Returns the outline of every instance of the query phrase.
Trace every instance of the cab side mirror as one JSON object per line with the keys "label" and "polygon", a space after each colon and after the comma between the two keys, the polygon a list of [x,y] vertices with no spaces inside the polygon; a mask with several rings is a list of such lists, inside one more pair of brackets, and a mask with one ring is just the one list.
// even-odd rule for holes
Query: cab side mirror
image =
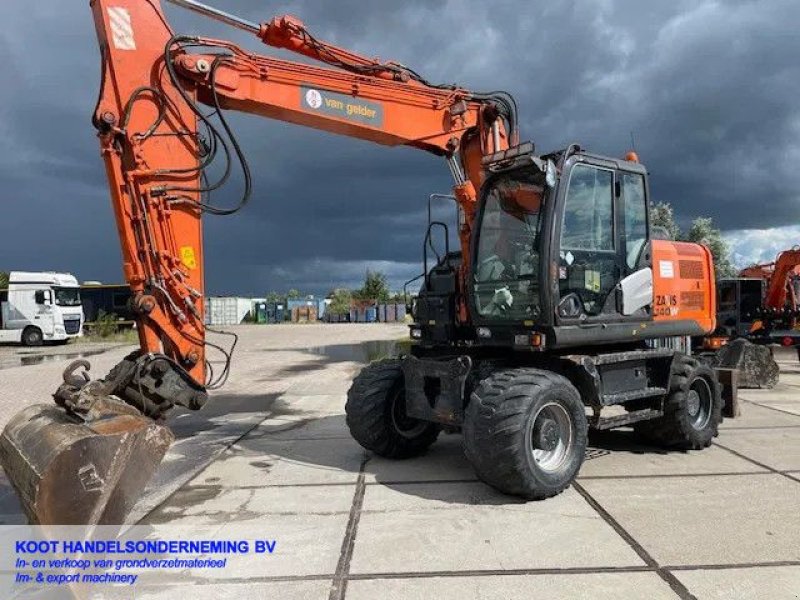
{"label": "cab side mirror", "polygon": [[37,305],[41,305],[45,304],[45,292],[42,290],[37,290],[39,291],[35,291],[35,302]]}

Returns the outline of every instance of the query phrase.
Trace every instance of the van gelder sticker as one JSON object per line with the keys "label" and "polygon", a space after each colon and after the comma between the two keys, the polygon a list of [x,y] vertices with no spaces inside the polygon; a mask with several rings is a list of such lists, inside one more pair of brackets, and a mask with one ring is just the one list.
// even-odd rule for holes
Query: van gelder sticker
{"label": "van gelder sticker", "polygon": [[374,127],[383,127],[383,107],[380,103],[368,101],[351,96],[301,85],[301,107],[305,110],[360,123]]}
{"label": "van gelder sticker", "polygon": [[659,263],[659,272],[661,278],[674,278],[674,266],[672,261],[660,260]]}
{"label": "van gelder sticker", "polygon": [[128,10],[122,7],[112,7],[107,7],[107,9],[114,47],[119,50],[136,50],[133,27],[132,27],[130,14]]}

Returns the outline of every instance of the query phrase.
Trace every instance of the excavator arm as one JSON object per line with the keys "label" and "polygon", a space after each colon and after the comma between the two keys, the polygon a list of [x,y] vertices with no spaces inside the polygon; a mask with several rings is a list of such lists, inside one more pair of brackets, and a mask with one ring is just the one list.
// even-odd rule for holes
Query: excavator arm
{"label": "excavator arm", "polygon": [[[483,174],[475,157],[507,148],[505,121],[514,129],[514,111],[502,95],[476,94],[454,85],[434,86],[405,66],[365,58],[319,41],[294,17],[280,17],[259,26],[236,22],[267,43],[328,64],[323,67],[253,54],[223,40],[175,35],[156,0],[94,0],[92,6],[103,59],[103,83],[93,121],[98,130],[122,247],[125,276],[132,289],[144,364],[137,364],[137,378],[119,392],[148,415],[157,416],[176,402],[197,409],[204,401],[204,388],[222,381],[227,373],[209,379],[203,309],[203,260],[201,218],[204,213],[227,214],[243,206],[251,192],[249,166],[222,113],[227,109],[249,113],[390,146],[412,146],[446,158],[454,177],[454,193],[465,216],[461,235],[466,265],[475,199]],[[239,206],[226,210],[210,204],[206,196],[225,183],[236,158],[244,171],[245,189]],[[225,172],[216,182],[203,178],[208,166],[224,152]],[[170,398],[154,387],[162,371],[176,371]],[[214,15],[213,9],[185,0],[176,3]],[[157,377],[141,375],[157,366]],[[207,114],[209,106],[218,122]]]}
{"label": "excavator arm", "polygon": [[792,278],[797,272],[800,262],[800,248],[796,247],[781,252],[774,263],[772,272],[769,278],[764,303],[766,308],[776,311],[786,310],[788,301],[795,311],[797,307],[797,301],[792,284]]}
{"label": "excavator arm", "polygon": [[[235,342],[225,347],[209,343],[204,316],[203,215],[229,215],[244,207],[251,194],[250,167],[224,115],[226,110],[244,112],[389,146],[411,146],[445,158],[455,181],[453,190],[461,211],[461,251],[459,319],[468,321],[464,293],[477,191],[483,179],[482,157],[518,143],[516,109],[512,98],[504,92],[481,94],[453,85],[434,85],[402,64],[367,58],[318,40],[294,17],[280,17],[258,25],[190,0],[169,0],[250,32],[267,44],[321,62],[323,66],[256,55],[227,41],[174,34],[157,0],[92,0],[91,5],[102,57],[102,83],[92,122],[97,129],[121,245],[124,275],[132,290],[140,348],[117,365],[103,380],[89,381],[85,362],[69,367],[55,396],[58,406],[32,405],[11,420],[0,438],[0,459],[32,523],[120,523],[170,445],[172,434],[159,422],[175,404],[197,410],[207,401],[207,391],[225,383]],[[238,162],[244,181],[240,202],[226,208],[212,201],[211,195],[228,181]],[[210,345],[226,355],[223,371],[214,373],[205,354]],[[282,151],[279,138],[270,151]]]}

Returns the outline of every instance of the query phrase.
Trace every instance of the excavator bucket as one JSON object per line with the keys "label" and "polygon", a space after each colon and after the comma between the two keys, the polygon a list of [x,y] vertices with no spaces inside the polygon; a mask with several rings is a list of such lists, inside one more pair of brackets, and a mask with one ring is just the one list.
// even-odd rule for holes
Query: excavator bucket
{"label": "excavator bucket", "polygon": [[86,415],[71,413],[60,406],[40,404],[29,406],[13,417],[0,436],[0,463],[16,491],[30,523],[44,525],[75,525],[122,524],[174,439],[171,431],[112,396],[97,399],[91,412]]}
{"label": "excavator bucket", "polygon": [[738,388],[762,388],[771,389],[778,383],[779,375],[779,367],[772,355],[769,348],[752,343],[742,338],[731,341],[720,349],[714,357],[714,366],[731,369],[738,371]]}

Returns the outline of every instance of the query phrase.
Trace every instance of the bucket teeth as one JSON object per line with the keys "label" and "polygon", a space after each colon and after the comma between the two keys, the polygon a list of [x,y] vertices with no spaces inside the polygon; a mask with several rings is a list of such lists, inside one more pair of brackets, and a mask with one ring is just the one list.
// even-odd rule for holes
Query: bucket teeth
{"label": "bucket teeth", "polygon": [[113,396],[107,396],[93,405],[90,415],[78,415],[55,405],[39,404],[25,408],[11,419],[0,437],[0,462],[19,497],[30,523],[45,525],[77,525],[122,524],[163,458],[174,437],[168,428],[153,421]]}

